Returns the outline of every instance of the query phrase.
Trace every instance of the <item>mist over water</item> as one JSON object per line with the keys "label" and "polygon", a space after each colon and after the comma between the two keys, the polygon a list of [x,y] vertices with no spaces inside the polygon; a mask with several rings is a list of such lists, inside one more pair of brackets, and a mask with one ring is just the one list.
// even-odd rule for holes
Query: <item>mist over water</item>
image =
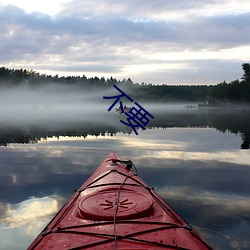
{"label": "mist over water", "polygon": [[[49,86],[33,88],[0,89],[0,96],[0,198],[0,240],[4,249],[25,249],[66,200],[72,195],[72,191],[83,183],[110,151],[116,151],[125,159],[131,159],[138,167],[140,176],[150,185],[155,187],[164,199],[168,202],[190,223],[196,226],[216,249],[240,249],[241,246],[249,247],[249,230],[250,220],[247,212],[250,206],[249,195],[249,150],[241,150],[241,144],[249,145],[250,133],[249,129],[250,119],[249,110],[214,109],[198,108],[197,103],[150,103],[143,99],[130,101],[122,99],[123,104],[132,108],[136,101],[155,118],[148,123],[146,130],[138,129],[138,137],[131,128],[121,123],[120,119],[125,120],[127,116],[114,110],[119,107],[119,103],[109,112],[107,111],[116,99],[103,99],[103,96],[114,96],[120,94],[113,88],[106,90],[91,90],[69,86],[53,84]],[[238,244],[238,248],[234,248],[233,244]],[[12,242],[14,234],[16,242]],[[218,234],[224,236],[218,238]]]}
{"label": "mist over water", "polygon": [[[20,88],[0,89],[0,124],[11,124],[11,126],[30,125],[34,125],[41,126],[46,125],[51,126],[54,124],[61,126],[70,123],[78,122],[94,124],[109,124],[113,126],[124,127],[120,121],[123,117],[126,121],[126,116],[114,111],[120,106],[119,102],[114,106],[112,110],[108,112],[109,107],[111,106],[116,99],[103,99],[104,96],[115,96],[121,94],[114,89],[107,90],[88,90],[71,86],[52,84],[44,87],[30,88],[24,87]],[[135,100],[131,102],[125,98],[121,98],[122,104],[132,108],[134,106],[136,101],[155,118],[155,114],[161,112],[184,112],[186,113],[191,111],[185,108],[189,103],[160,104],[148,103],[147,100],[139,101]]]}
{"label": "mist over water", "polygon": [[1,120],[9,119],[13,120],[32,121],[40,121],[44,119],[55,120],[67,119],[67,117],[81,119],[83,119],[85,115],[93,113],[102,113],[102,108],[101,104],[102,98],[102,94],[97,91],[93,92],[81,92],[77,89],[72,88],[65,86],[53,85],[53,86],[35,89],[23,89],[25,88],[7,89],[1,90],[0,95],[0,108]]}
{"label": "mist over water", "polygon": [[[24,86],[21,88],[0,89],[0,142],[2,146],[12,142],[33,142],[43,138],[54,136],[78,136],[97,135],[108,133],[113,135],[118,132],[122,132],[130,134],[134,132],[132,127],[122,123],[121,120],[127,123],[127,116],[116,111],[120,104],[117,103],[110,112],[108,110],[116,99],[103,99],[104,96],[116,96],[121,94],[115,88],[107,89],[90,89],[67,85],[59,84],[45,85],[47,86],[34,88]],[[149,103],[146,99],[134,100],[131,102],[124,97],[120,99],[125,106],[138,108],[135,103],[139,103],[143,108],[153,116],[145,127],[150,128],[193,127],[210,127],[218,129],[220,131],[229,131],[242,136],[242,148],[249,148],[250,140],[250,133],[249,129],[250,119],[250,109],[223,109],[225,108],[214,109],[198,108],[198,103]],[[137,128],[140,132],[144,128]]]}

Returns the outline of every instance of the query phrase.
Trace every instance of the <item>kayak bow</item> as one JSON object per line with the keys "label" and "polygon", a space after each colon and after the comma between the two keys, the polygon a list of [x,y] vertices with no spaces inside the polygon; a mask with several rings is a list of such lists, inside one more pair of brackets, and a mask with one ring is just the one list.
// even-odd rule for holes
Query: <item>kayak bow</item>
{"label": "kayak bow", "polygon": [[125,161],[115,153],[110,153],[91,176],[74,194],[71,198],[37,237],[28,249],[116,249],[151,249],[212,249],[189,224],[174,211],[172,207],[168,204],[131,169],[135,166],[131,161]]}

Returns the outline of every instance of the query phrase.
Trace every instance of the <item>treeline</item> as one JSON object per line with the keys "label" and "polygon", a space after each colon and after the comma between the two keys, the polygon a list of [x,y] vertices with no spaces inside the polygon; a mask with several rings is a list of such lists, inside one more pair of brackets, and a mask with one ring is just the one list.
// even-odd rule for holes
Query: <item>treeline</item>
{"label": "treeline", "polygon": [[92,77],[88,78],[84,75],[80,76],[64,76],[60,77],[57,75],[54,76],[45,74],[41,74],[33,70],[19,69],[10,69],[3,67],[0,68],[0,87],[12,87],[35,88],[52,84],[62,84],[82,89],[82,91],[87,91],[93,89],[97,89],[101,91],[102,89],[113,88],[113,85],[118,86],[132,98],[139,101],[140,100],[158,102],[186,101],[206,103],[210,105],[216,105],[230,103],[250,103],[250,64],[245,62],[242,66],[244,73],[241,80],[235,80],[228,83],[225,81],[216,85],[194,85],[190,86],[182,85],[154,85],[150,83],[134,83],[130,78],[121,80],[118,80],[112,77],[105,79],[106,78]]}
{"label": "treeline", "polygon": [[223,102],[226,103],[250,103],[250,64],[245,62],[242,66],[244,73],[241,79],[241,81],[237,79],[237,80],[232,81],[229,83],[225,82],[225,81],[221,83],[214,86],[211,90],[209,97],[209,103],[211,104],[215,104],[215,105]]}
{"label": "treeline", "polygon": [[[73,121],[65,123],[59,122],[61,121],[49,120],[44,123],[35,125],[31,122],[29,125],[28,121],[25,126],[21,123],[16,125],[11,122],[9,123],[0,124],[0,146],[7,146],[14,143],[36,143],[40,140],[55,137],[59,138],[60,136],[75,137],[82,137],[86,138],[88,135],[97,136],[103,136],[108,135],[113,136],[119,133],[129,134],[134,133],[132,128],[128,126],[124,126],[121,122],[117,122],[120,120],[119,114],[118,116],[112,116],[118,118],[109,122],[87,121],[79,122]],[[159,110],[158,112],[154,112],[154,117],[146,127],[148,129],[156,129],[161,128],[165,129],[170,128],[188,128],[192,127],[197,128],[207,127],[216,129],[224,133],[225,131],[241,136],[242,141],[238,148],[249,149],[250,145],[250,110],[232,110],[215,112],[212,110],[207,110],[207,112],[188,112],[186,109],[178,112],[170,112],[167,110]]]}

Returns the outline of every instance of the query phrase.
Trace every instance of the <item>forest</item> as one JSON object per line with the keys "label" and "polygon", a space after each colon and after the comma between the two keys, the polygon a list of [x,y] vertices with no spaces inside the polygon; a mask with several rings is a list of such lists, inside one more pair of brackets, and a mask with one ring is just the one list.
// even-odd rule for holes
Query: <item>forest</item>
{"label": "forest", "polygon": [[130,78],[121,80],[118,80],[112,77],[106,79],[103,77],[92,77],[88,78],[84,75],[80,76],[64,76],[60,77],[57,75],[54,76],[45,74],[41,74],[33,70],[19,69],[11,69],[3,67],[0,67],[0,88],[11,88],[18,87],[30,89],[30,88],[34,89],[53,84],[61,84],[78,88],[82,91],[86,92],[90,90],[96,90],[101,91],[109,88],[113,88],[113,84],[119,87],[125,92],[128,91],[131,98],[140,101],[158,102],[162,103],[183,101],[184,102],[199,102],[201,106],[215,106],[237,104],[250,104],[250,63],[242,63],[243,75],[241,79],[232,80],[231,82],[224,81],[215,85],[171,85],[165,84],[159,85],[155,85],[151,83],[134,83]]}

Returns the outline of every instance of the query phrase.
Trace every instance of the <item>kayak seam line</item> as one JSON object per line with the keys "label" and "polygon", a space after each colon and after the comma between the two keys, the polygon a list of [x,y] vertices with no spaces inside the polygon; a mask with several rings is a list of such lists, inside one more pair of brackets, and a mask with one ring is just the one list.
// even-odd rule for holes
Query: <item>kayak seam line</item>
{"label": "kayak seam line", "polygon": [[[142,234],[149,233],[160,230],[180,229],[183,229],[189,231],[189,229],[184,226],[174,225],[175,224],[166,226],[161,227],[157,227],[152,229],[149,229],[141,231],[134,232],[130,234],[122,236],[123,235],[119,235],[116,237],[124,238],[128,238],[132,236],[140,235]],[[81,234],[88,235],[108,236],[112,237],[115,235],[109,234],[94,233],[90,232],[76,231],[65,230],[65,228],[60,228],[58,229],[45,232],[48,234],[57,233]]]}
{"label": "kayak seam line", "polygon": [[201,242],[205,244],[209,249],[214,249],[210,247],[199,235],[193,228],[190,224],[183,219],[181,215],[180,215],[166,202],[165,202],[172,210],[172,211],[169,209],[167,207],[161,200],[161,199],[156,196],[151,190],[149,190],[150,194],[159,202],[159,204],[163,206],[170,214],[174,216],[174,218],[182,224],[182,223],[177,216],[178,216],[187,224],[185,225],[184,225],[190,232],[193,236]]}
{"label": "kayak seam line", "polygon": [[[152,221],[135,221],[123,220],[119,220],[115,222],[118,224],[141,224],[156,225],[160,225],[179,226],[179,225],[171,223],[164,222]],[[105,221],[103,222],[94,223],[83,225],[72,226],[66,227],[58,227],[59,230],[70,229],[76,228],[80,228],[94,226],[101,226],[106,225],[113,224],[113,221]]]}
{"label": "kayak seam line", "polygon": [[[143,184],[131,177],[120,172],[116,170],[110,170],[110,171],[104,174],[89,184],[84,188],[80,190],[77,191],[77,194],[75,198],[74,199],[65,210],[60,218],[56,221],[52,227],[52,228],[56,226],[62,219],[66,213],[71,208],[78,198],[81,192],[83,192],[85,189],[90,188],[91,185],[103,178],[110,174],[112,172],[116,172],[122,175],[132,179],[133,180],[140,184],[141,186],[146,188]],[[49,231],[43,231],[41,235],[42,237],[48,234]],[[58,211],[54,218],[56,218],[56,215],[60,213],[64,208],[67,203],[62,207],[62,209]],[[138,175],[136,173],[132,172],[134,175]],[[52,224],[53,220],[53,218],[51,222]],[[47,227],[44,229],[45,230]]]}
{"label": "kayak seam line", "polygon": [[[94,183],[102,179],[110,174],[110,173],[115,172],[132,180],[139,184],[139,186],[143,187],[147,190],[152,190],[153,188],[149,186],[144,185],[143,183],[138,180],[134,179],[134,178],[123,173],[115,169],[114,169],[104,174],[87,185],[85,188],[78,190],[78,192],[81,192],[89,188],[96,187],[91,185],[95,184]],[[132,175],[138,176],[137,174],[131,171],[134,174]],[[104,184],[100,184],[100,186],[102,185]],[[120,184],[122,184],[121,182]]]}
{"label": "kayak seam line", "polygon": [[[183,224],[182,220],[181,222],[180,219],[176,216],[179,215],[177,212],[175,212],[173,214],[174,209],[172,212],[161,200],[161,199],[150,190],[149,191],[149,192],[160,205],[166,210],[181,224]],[[180,217],[192,230],[192,227],[180,216]],[[165,201],[166,204],[171,208],[172,208],[169,204]],[[174,214],[176,213],[176,215]]]}
{"label": "kayak seam line", "polygon": [[[40,235],[41,235],[40,240],[39,238],[37,242],[34,241],[34,247],[33,245],[32,249],[35,249],[37,245],[38,246],[45,236],[51,233],[54,227],[60,222],[67,212],[72,206],[76,201],[78,198],[80,194],[79,192],[77,195],[75,191],[76,196],[72,202],[71,202],[67,208],[66,205],[70,202],[66,202],[63,206],[56,214],[50,222],[43,230]],[[55,220],[56,218],[61,212],[63,212],[62,216]],[[46,230],[51,226],[52,230]],[[56,222],[55,221],[53,225],[53,223],[54,219]],[[65,211],[62,210],[66,209],[65,210]]]}
{"label": "kayak seam line", "polygon": [[[49,234],[49,232],[53,230],[53,228],[55,228],[60,222],[66,214],[71,208],[78,198],[80,194],[81,193],[77,193],[75,198],[74,199],[65,210],[64,212],[63,209],[64,209],[67,204],[66,202],[65,204],[58,212],[54,217],[50,223],[45,228],[41,234],[42,238],[41,239],[48,234]],[[63,213],[59,219],[53,224],[52,225],[53,221],[60,212],[62,212],[63,211]],[[52,230],[46,231],[45,231],[48,226],[51,225],[52,223],[51,229],[52,227]]]}
{"label": "kayak seam line", "polygon": [[[116,250],[116,240],[127,240],[155,245],[175,249],[180,249],[187,250],[187,248],[164,244],[165,243],[156,242],[136,238],[155,232],[160,231],[158,230],[167,231],[173,229],[181,229],[185,230],[197,240],[205,244],[210,249],[214,249],[209,246],[189,224],[163,199],[155,193],[153,188],[146,183],[139,177],[137,181],[135,177],[139,175],[133,171],[127,166],[128,172],[124,173],[116,169],[106,170],[106,172],[92,181],[81,189],[75,190],[75,193],[70,201],[66,202],[62,208],[57,213],[48,225],[43,230],[41,234],[41,238],[33,245],[32,250],[48,235],[55,233],[60,233],[79,234],[100,237],[106,237],[106,239],[98,242],[94,242],[84,246],[83,245],[72,249],[81,249],[108,243],[114,241],[114,245]],[[64,227],[60,227],[58,226],[75,204],[81,195],[81,193],[87,189],[112,185],[120,185],[120,187],[116,189],[118,196],[116,203],[116,208],[113,221],[107,221],[83,225]],[[141,188],[145,188],[157,204],[163,208],[163,210],[175,219],[180,225],[171,223],[159,222],[137,221],[117,220],[116,215],[119,208],[119,198],[121,190],[126,190],[125,186],[137,186]],[[150,224],[155,226],[155,228],[147,229],[140,231],[131,233],[127,235],[116,235],[116,225],[119,224],[122,229],[123,224],[143,224],[147,225]],[[114,234],[106,234],[90,232],[82,232],[69,229],[86,228],[93,226],[110,225],[114,224]],[[125,177],[122,183],[111,183],[97,184],[95,183],[103,179],[113,172]],[[116,162],[120,162],[121,166],[130,161],[117,160]],[[124,183],[129,179],[136,183]],[[62,214],[58,219],[56,218],[61,212]],[[107,237],[111,237],[111,239],[107,239]],[[164,225],[158,227],[157,225]],[[132,167],[135,167],[133,163]]]}
{"label": "kayak seam line", "polygon": [[93,181],[87,185],[84,189],[88,188],[90,186],[101,179],[110,174],[113,170],[110,170],[110,171],[104,174]]}
{"label": "kayak seam line", "polygon": [[[133,238],[134,236],[138,236],[149,233],[161,230],[178,229],[183,229],[188,230],[184,227],[174,225],[176,226],[166,227],[159,227],[142,231],[136,232],[126,235],[117,235],[117,240],[129,239],[127,240],[129,240],[142,242],[150,244],[157,245],[164,247],[169,247],[175,249],[181,249],[186,250],[187,248],[180,247],[156,242],[142,240],[140,239]],[[84,246],[80,246],[75,248],[71,248],[71,250],[81,249],[83,247],[85,248],[94,246],[111,242],[114,240],[114,235],[106,234],[100,234],[88,232],[68,231],[55,231],[52,233],[62,233],[77,234],[90,235],[97,236],[101,236],[112,237],[112,239],[108,239],[103,241],[95,242]]]}
{"label": "kayak seam line", "polygon": [[[121,183],[106,183],[104,184],[100,184],[88,187],[89,188],[93,188],[105,186],[117,185],[121,185]],[[126,183],[123,185],[132,186],[136,186],[140,187],[142,186],[138,184],[128,183],[126,185]],[[80,190],[77,192],[81,191],[80,192],[85,190],[86,189],[88,188],[85,188]]]}

